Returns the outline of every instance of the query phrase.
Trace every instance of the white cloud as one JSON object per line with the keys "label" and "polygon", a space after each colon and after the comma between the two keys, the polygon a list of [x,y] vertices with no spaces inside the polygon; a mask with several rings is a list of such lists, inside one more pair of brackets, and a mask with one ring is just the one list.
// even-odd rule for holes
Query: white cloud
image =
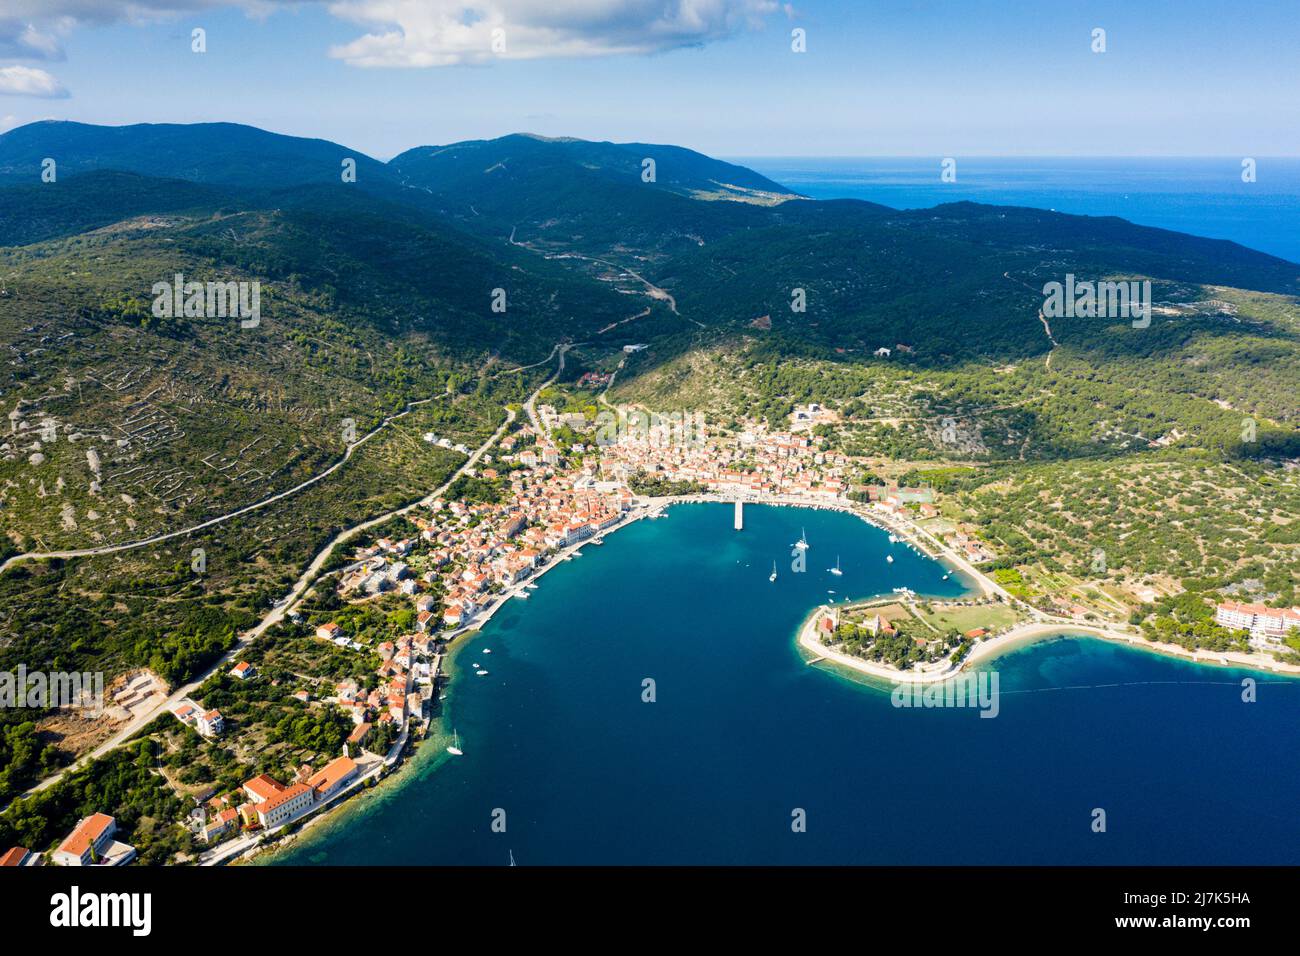
{"label": "white cloud", "polygon": [[0,67],[0,95],[28,96],[42,98],[65,98],[69,96],[68,92],[57,79],[44,70],[17,65]]}
{"label": "white cloud", "polygon": [[243,9],[249,16],[264,16],[279,6],[294,6],[321,0],[0,0],[0,57],[18,59],[55,61],[66,59],[60,40],[77,26],[103,26],[118,23],[147,24],[187,14],[198,14],[223,8]]}
{"label": "white cloud", "polygon": [[[331,48],[330,55],[351,65],[363,67],[429,67],[486,62],[499,58],[585,57],[653,53],[717,41],[759,26],[765,16],[779,9],[775,0],[335,0],[328,8],[333,15],[374,28],[348,44]],[[504,49],[493,49],[494,30],[504,41]]]}
{"label": "white cloud", "polygon": [[9,115],[0,116],[0,134],[14,128],[18,125],[18,118],[11,114]]}
{"label": "white cloud", "polygon": [[[0,56],[18,59],[63,59],[58,39],[76,26],[152,22],[224,8],[239,8],[252,17],[264,18],[278,8],[323,3],[331,15],[360,25],[368,32],[330,50],[330,56],[359,67],[427,67],[486,62],[499,58],[586,57],[653,53],[716,42],[761,25],[764,19],[782,9],[778,0],[2,0],[5,14],[0,17]],[[505,50],[493,50],[493,29],[504,30]]]}
{"label": "white cloud", "polygon": [[31,23],[11,18],[0,18],[0,56],[27,59],[52,60],[64,60],[64,53],[54,30],[44,32]]}

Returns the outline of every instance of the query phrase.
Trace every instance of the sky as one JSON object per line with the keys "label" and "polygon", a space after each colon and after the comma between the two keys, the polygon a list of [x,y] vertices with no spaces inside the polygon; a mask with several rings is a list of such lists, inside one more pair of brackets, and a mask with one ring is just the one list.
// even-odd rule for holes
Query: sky
{"label": "sky", "polygon": [[[603,140],[673,143],[721,156],[1300,156],[1300,4],[1295,0],[1260,0],[1244,4],[1195,0],[878,0],[367,0],[0,0],[0,130],[51,117],[100,124],[225,121],[332,140],[384,160],[413,146],[528,132]],[[193,29],[205,31],[206,51],[193,52]],[[805,52],[793,51],[793,30],[804,30]],[[1105,52],[1095,52],[1097,29],[1104,30]]]}

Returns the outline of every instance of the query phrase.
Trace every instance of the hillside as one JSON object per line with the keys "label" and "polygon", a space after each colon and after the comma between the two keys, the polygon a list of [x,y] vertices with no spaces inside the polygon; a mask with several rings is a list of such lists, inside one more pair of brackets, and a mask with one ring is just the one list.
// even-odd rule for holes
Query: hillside
{"label": "hillside", "polygon": [[356,159],[358,183],[391,178],[391,171],[382,163],[363,154],[328,141],[282,135],[244,125],[228,123],[179,124],[141,124],[113,127],[62,121],[43,121],[22,126],[0,135],[0,183],[38,183],[43,159],[54,158],[61,178],[97,170],[114,170],[197,182],[267,188],[307,183],[339,181],[343,159]]}
{"label": "hillside", "polygon": [[[0,409],[11,427],[0,443],[0,556],[145,543],[124,551],[16,562],[0,578],[0,669],[21,660],[121,672],[146,665],[171,682],[193,676],[272,606],[337,531],[423,497],[466,457],[423,438],[429,431],[467,449],[482,443],[553,372],[560,342],[569,362],[544,399],[586,416],[606,401],[704,413],[712,427],[787,426],[795,405],[819,402],[831,415],[815,437],[871,473],[941,486],[954,520],[969,522],[999,554],[999,569],[1038,601],[1083,589],[1092,545],[1109,548],[1130,603],[1140,574],[1205,593],[1249,575],[1280,596],[1295,573],[1295,461],[1300,458],[1300,266],[1238,246],[1108,219],[963,203],[905,212],[862,201],[809,201],[751,171],[676,147],[513,137],[410,149],[385,165],[338,144],[229,125],[99,127],[51,121],[0,134]],[[1041,319],[1044,283],[1066,278],[1150,280],[1155,308],[1147,328],[1119,319]],[[154,285],[180,273],[192,281],[259,283],[261,323],[246,328],[233,316],[153,314]],[[55,742],[35,745],[27,728],[0,788],[5,796],[61,757]],[[42,157],[58,157],[58,181],[39,182]],[[344,157],[357,158],[358,183],[339,180]],[[192,549],[205,551],[207,571],[191,571]],[[1165,524],[1162,501],[1176,499],[1179,517]],[[655,181],[642,181],[642,159],[655,159]],[[1232,484],[1215,502],[1214,482]]]}

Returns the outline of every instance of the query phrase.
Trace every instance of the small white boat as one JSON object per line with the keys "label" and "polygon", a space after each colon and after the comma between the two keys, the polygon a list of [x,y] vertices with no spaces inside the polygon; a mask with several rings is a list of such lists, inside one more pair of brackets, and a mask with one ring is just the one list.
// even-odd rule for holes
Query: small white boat
{"label": "small white boat", "polygon": [[538,585],[535,583],[531,583],[525,586],[527,590],[534,590],[538,589]]}
{"label": "small white boat", "polygon": [[513,854],[512,849],[509,853],[509,866],[517,866]]}
{"label": "small white boat", "polygon": [[949,574],[945,574],[942,576],[942,580],[946,580],[949,578]]}
{"label": "small white boat", "polygon": [[801,527],[801,538],[793,545],[800,550],[806,550],[809,546],[809,545],[806,539],[806,533],[805,529]]}
{"label": "small white boat", "polygon": [[843,572],[840,567],[840,559],[837,554],[837,565],[833,568],[829,569],[830,573],[837,576],[841,576]]}
{"label": "small white boat", "polygon": [[894,559],[893,559],[892,555],[888,555],[887,554],[886,559],[888,563],[893,563]]}
{"label": "small white boat", "polygon": [[454,743],[446,748],[447,752],[455,756],[459,756],[463,755],[463,751],[460,748],[458,734],[454,732]]}
{"label": "small white boat", "polygon": [[492,652],[490,649],[484,648],[481,653],[486,654],[491,654]]}
{"label": "small white boat", "polygon": [[527,599],[530,595],[525,591],[518,591],[513,596],[517,598],[523,599]]}
{"label": "small white boat", "polygon": [[776,564],[774,560],[773,564],[772,571],[769,577],[769,582],[774,582],[777,578]]}
{"label": "small white boat", "polygon": [[891,544],[898,542],[900,539],[893,533],[888,534],[888,539]]}
{"label": "small white boat", "polygon": [[475,673],[479,676],[485,676],[489,673],[486,669],[478,668]]}

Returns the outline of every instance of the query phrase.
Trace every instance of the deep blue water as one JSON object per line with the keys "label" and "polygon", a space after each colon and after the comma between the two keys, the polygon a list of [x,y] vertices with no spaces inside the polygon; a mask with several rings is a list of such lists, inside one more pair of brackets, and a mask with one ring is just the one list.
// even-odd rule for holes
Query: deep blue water
{"label": "deep blue water", "polygon": [[1118,216],[1140,224],[1227,240],[1300,263],[1300,159],[1256,157],[1257,182],[1248,184],[1241,181],[1241,157],[1183,158],[958,158],[956,183],[940,182],[940,158],[746,158],[734,160],[800,193],[815,198],[857,198],[897,208],[928,208],[941,203],[965,200],[991,204],[1026,206],[1092,216]]}
{"label": "deep blue water", "polygon": [[[885,535],[847,514],[748,506],[744,532],[734,532],[729,505],[683,505],[663,520],[638,522],[545,576],[529,600],[515,600],[458,653],[446,708],[466,755],[453,759],[431,741],[402,775],[306,834],[275,862],[326,864],[501,864],[542,864],[803,863],[836,864],[1090,863],[1300,863],[1300,682],[1260,675],[1259,702],[1240,702],[1240,672],[1190,664],[1094,640],[1060,638],[997,658],[1002,694],[999,716],[982,720],[974,710],[894,709],[887,692],[805,664],[792,640],[798,625],[831,588],[854,599],[906,584],[923,593],[956,595],[962,588],[933,562],[891,545]],[[811,545],[806,574],[792,574],[788,550],[804,525]],[[1091,812],[1107,811],[1107,833],[1091,832]],[[790,830],[795,807],[807,811],[807,833]],[[642,702],[642,680],[656,680],[657,702]],[[506,833],[490,829],[496,808],[505,810]],[[845,574],[838,579],[826,572],[839,553]],[[767,581],[776,559],[778,582]]]}

